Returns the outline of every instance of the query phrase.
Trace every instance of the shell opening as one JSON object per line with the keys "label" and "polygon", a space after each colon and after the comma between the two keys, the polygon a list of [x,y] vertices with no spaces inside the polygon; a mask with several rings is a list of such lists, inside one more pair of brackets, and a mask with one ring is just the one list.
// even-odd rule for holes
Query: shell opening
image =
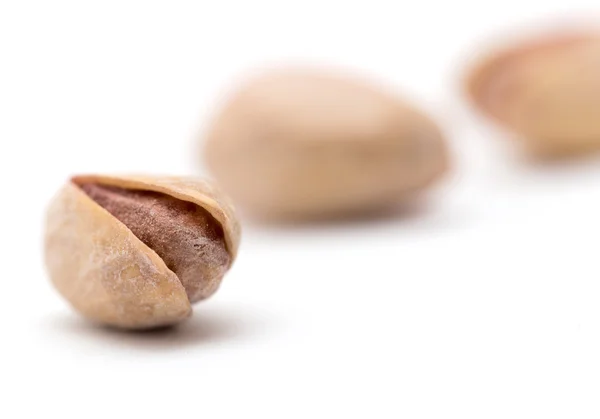
{"label": "shell opening", "polygon": [[211,215],[208,211],[196,204],[179,199],[163,193],[144,190],[128,189],[91,182],[73,182],[89,197],[129,228],[136,237],[158,254],[170,270],[174,272],[184,287],[191,303],[206,298],[215,292],[231,262],[231,256],[227,250],[222,226]]}

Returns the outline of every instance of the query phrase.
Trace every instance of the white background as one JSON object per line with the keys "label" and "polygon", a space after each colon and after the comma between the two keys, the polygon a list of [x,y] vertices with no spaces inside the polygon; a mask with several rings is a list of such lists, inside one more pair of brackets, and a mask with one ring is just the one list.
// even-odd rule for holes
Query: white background
{"label": "white background", "polygon": [[[514,34],[564,19],[598,17],[598,0],[409,1],[162,1],[54,1],[0,1],[0,166],[2,182],[0,260],[0,417],[131,418],[169,417],[228,418],[597,418],[600,414],[600,267],[598,260],[600,229],[600,161],[543,167],[525,162],[508,141],[465,106],[458,87],[466,63],[496,36]],[[424,210],[391,220],[294,228],[258,226],[246,221],[240,256],[216,297],[197,307],[194,318],[178,329],[163,333],[127,334],[93,327],[74,314],[51,287],[42,266],[41,239],[45,204],[70,174],[78,172],[148,172],[181,174],[198,173],[196,140],[215,104],[241,75],[269,63],[309,62],[333,64],[387,83],[434,115],[445,129],[454,152],[454,172],[436,189]]]}

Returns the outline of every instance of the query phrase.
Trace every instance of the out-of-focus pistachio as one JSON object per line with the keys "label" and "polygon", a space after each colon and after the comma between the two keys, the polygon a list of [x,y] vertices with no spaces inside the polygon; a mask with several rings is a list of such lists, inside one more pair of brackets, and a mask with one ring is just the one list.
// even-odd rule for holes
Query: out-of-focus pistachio
{"label": "out-of-focus pistachio", "polygon": [[378,211],[395,205],[427,187],[448,169],[448,156],[446,144],[439,129],[429,118],[406,102],[385,90],[344,75],[300,68],[289,68],[266,72],[243,85],[220,110],[207,133],[204,154],[209,168],[226,192],[243,208],[259,218],[271,220],[289,220],[326,218]]}
{"label": "out-of-focus pistachio", "polygon": [[467,87],[470,97],[479,109],[505,127],[515,132],[530,153],[536,156],[557,158],[563,156],[578,154],[600,149],[600,33],[570,34],[563,33],[536,38],[491,54],[475,67],[468,78]]}

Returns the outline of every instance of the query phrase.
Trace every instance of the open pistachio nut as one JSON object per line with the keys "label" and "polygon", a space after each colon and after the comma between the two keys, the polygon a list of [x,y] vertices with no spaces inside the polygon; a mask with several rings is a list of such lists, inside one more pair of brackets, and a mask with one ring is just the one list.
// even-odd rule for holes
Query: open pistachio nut
{"label": "open pistachio nut", "polygon": [[84,316],[97,322],[118,327],[144,329],[174,324],[192,315],[191,304],[211,296],[217,289],[223,277],[235,259],[240,237],[240,230],[231,205],[221,193],[207,182],[193,178],[85,175],[73,177],[58,193],[49,206],[46,219],[45,244],[45,260],[52,282],[65,299]]}
{"label": "open pistachio nut", "polygon": [[474,104],[482,111],[501,125],[516,133],[525,145],[525,149],[535,156],[554,158],[600,150],[600,37],[600,33],[555,34],[537,38],[491,54],[472,70],[467,80],[467,90]]}

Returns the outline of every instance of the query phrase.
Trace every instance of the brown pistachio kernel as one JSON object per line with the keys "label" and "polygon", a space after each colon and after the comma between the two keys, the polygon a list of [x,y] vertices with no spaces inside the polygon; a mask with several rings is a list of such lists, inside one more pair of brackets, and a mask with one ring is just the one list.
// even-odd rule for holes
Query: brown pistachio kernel
{"label": "brown pistachio kernel", "polygon": [[229,204],[215,189],[205,182],[186,178],[109,177],[96,176],[80,176],[72,179],[59,193],[50,205],[46,226],[46,260],[51,279],[61,294],[82,314],[98,322],[125,328],[149,328],[173,324],[191,315],[190,304],[210,296],[215,292],[234,259],[239,241],[239,228]]}
{"label": "brown pistachio kernel", "polygon": [[168,268],[174,272],[183,284],[189,299],[192,303],[207,297],[214,292],[216,286],[230,265],[230,258],[224,242],[222,228],[207,211],[193,203],[180,200],[158,192],[130,190],[91,183],[85,183],[79,186],[95,201],[127,226],[135,236],[152,249],[164,260]]}
{"label": "brown pistachio kernel", "polygon": [[251,215],[268,220],[289,220],[323,218],[378,212],[394,206],[426,188],[444,174],[448,167],[448,155],[445,141],[439,129],[427,116],[387,91],[344,75],[301,68],[291,68],[267,72],[247,82],[227,102],[217,115],[206,134],[204,153],[207,165],[226,192]]}
{"label": "brown pistachio kernel", "polygon": [[502,125],[515,132],[522,141],[527,151],[538,157],[558,157],[582,153],[600,149],[600,33],[563,33],[540,37],[492,54],[481,62],[471,73],[467,81],[467,90],[472,100],[479,109]]}

